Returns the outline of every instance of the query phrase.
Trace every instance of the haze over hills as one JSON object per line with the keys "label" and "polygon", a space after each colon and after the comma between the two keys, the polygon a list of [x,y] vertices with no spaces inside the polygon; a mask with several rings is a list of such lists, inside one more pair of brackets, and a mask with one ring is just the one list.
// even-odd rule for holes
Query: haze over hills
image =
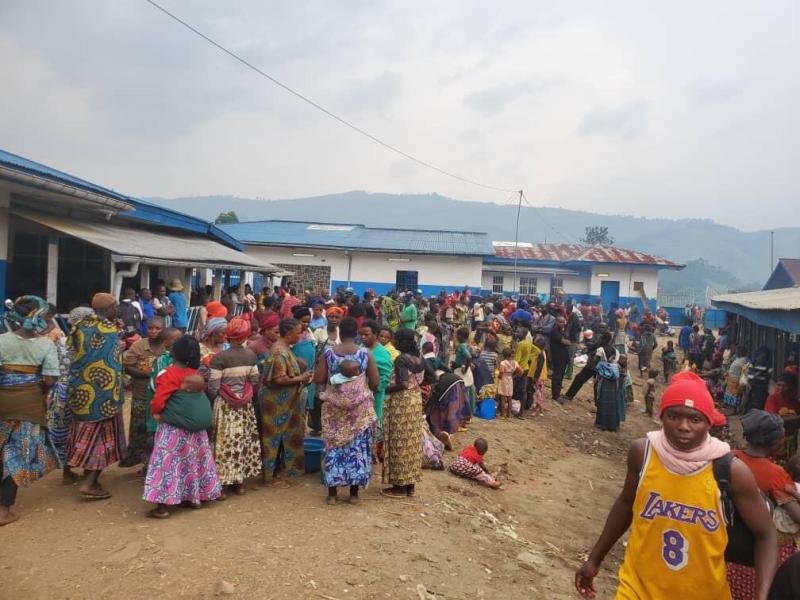
{"label": "haze over hills", "polygon": [[[650,218],[594,213],[557,208],[527,206],[523,204],[520,216],[520,242],[578,242],[587,226],[607,226],[616,246],[651,253],[690,265],[683,271],[662,277],[662,287],[670,293],[688,288],[699,290],[707,285],[720,291],[759,289],[770,274],[770,231],[746,232],[705,219],[684,219]],[[322,196],[284,200],[249,199],[229,196],[188,197],[171,199],[153,198],[153,202],[212,221],[222,212],[235,211],[240,221],[275,219],[304,220],[338,223],[356,223],[373,226],[426,229],[449,229],[487,232],[493,240],[513,241],[517,206],[460,201],[435,194],[423,195],[399,195],[352,191]],[[800,256],[800,226],[775,230],[775,258]]]}

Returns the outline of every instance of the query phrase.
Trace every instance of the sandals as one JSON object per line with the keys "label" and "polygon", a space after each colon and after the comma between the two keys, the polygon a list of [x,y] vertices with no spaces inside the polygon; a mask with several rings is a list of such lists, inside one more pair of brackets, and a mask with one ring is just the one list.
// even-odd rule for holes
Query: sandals
{"label": "sandals", "polygon": [[111,493],[103,489],[96,492],[85,491],[81,491],[81,497],[85,500],[103,500],[111,498]]}
{"label": "sandals", "polygon": [[385,488],[381,490],[380,495],[391,498],[400,499],[407,497],[407,495],[405,491],[401,489],[397,489],[392,487],[393,488]]}
{"label": "sandals", "polygon": [[326,502],[329,506],[333,506],[337,504],[338,499],[337,496],[327,496],[326,501]]}
{"label": "sandals", "polygon": [[164,510],[162,513],[159,509],[155,508],[150,510],[145,513],[146,517],[156,519],[166,519],[170,517],[169,511]]}

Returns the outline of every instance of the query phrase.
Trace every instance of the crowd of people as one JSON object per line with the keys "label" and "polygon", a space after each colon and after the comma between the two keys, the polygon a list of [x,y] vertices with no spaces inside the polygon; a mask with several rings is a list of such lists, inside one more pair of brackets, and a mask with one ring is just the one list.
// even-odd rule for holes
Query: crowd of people
{"label": "crowd of people", "polygon": [[[289,488],[306,469],[305,446],[309,436],[323,439],[322,469],[328,504],[337,504],[342,487],[353,505],[378,470],[386,498],[414,498],[424,468],[441,469],[495,489],[503,484],[484,462],[489,443],[480,437],[445,464],[445,453],[454,450],[453,434],[467,431],[473,417],[532,419],[543,413],[548,379],[552,401],[566,405],[590,382],[598,430],[618,431],[634,398],[633,377],[641,378],[643,412],[660,419],[664,428],[633,444],[628,459],[628,477],[602,535],[576,580],[578,591],[590,598],[594,592],[592,581],[605,555],[629,526],[634,526],[620,577],[620,597],[659,598],[683,585],[688,590],[705,578],[717,590],[707,597],[765,598],[777,561],[776,530],[764,506],[756,503],[759,488],[779,509],[786,537],[781,538],[780,555],[783,560],[796,552],[793,535],[800,530],[800,498],[792,476],[800,469],[795,442],[800,424],[796,366],[789,364],[776,390],[769,394],[771,359],[764,349],[730,348],[734,333],[725,327],[718,337],[692,323],[678,337],[679,356],[671,340],[660,348],[660,373],[655,355],[664,318],[634,304],[623,308],[554,297],[544,304],[538,298],[478,297],[466,289],[427,298],[417,291],[356,294],[352,290],[320,291],[229,289],[218,302],[204,291],[187,296],[178,280],[145,291],[123,290],[120,299],[103,292],[69,313],[66,331],[59,326],[55,308],[36,296],[24,296],[6,306],[7,333],[0,335],[0,526],[13,522],[17,490],[57,467],[87,502],[111,497],[100,476],[111,464],[142,470],[144,500],[154,505],[147,516],[163,520],[178,504],[191,508],[245,493],[248,480],[259,479],[262,486]],[[750,564],[724,560],[730,527],[717,508],[719,494],[729,498],[751,535]],[[726,422],[717,405],[729,413],[740,412],[748,445],[731,460],[731,447],[709,433]],[[656,383],[660,376],[669,387],[657,403]],[[126,389],[130,391],[130,419],[123,420]],[[792,474],[771,460],[783,458]],[[686,557],[700,555],[705,567]],[[661,563],[642,559],[659,554]]]}

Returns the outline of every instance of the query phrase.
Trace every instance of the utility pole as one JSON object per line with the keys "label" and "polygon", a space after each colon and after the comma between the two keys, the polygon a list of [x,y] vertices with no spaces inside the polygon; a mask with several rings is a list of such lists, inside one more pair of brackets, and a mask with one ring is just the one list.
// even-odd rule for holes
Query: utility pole
{"label": "utility pole", "polygon": [[518,209],[516,219],[515,239],[514,248],[514,262],[513,285],[513,293],[516,294],[518,290],[517,283],[517,278],[518,274],[517,269],[518,249],[519,226],[521,207],[523,196],[523,190],[519,190]]}
{"label": "utility pole", "polygon": [[774,231],[770,231],[770,262],[769,273],[771,274],[774,268],[775,263],[774,262]]}

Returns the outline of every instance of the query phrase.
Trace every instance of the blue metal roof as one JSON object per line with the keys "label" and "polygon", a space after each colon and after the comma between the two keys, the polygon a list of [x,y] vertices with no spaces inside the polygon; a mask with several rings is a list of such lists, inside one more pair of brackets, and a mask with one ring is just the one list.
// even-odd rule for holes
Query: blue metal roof
{"label": "blue metal roof", "polygon": [[219,241],[240,251],[244,249],[243,245],[215,225],[198,218],[153,204],[137,198],[131,197],[39,163],[0,149],[0,165],[22,172],[34,175],[67,185],[131,204],[135,210],[118,212],[117,218],[144,223],[152,223],[167,227],[201,234],[215,238]]}
{"label": "blue metal roof", "polygon": [[220,225],[222,229],[241,242],[259,245],[274,245],[298,247],[328,248],[349,250],[399,252],[406,253],[458,255],[473,256],[490,256],[495,253],[487,233],[452,231],[394,229],[369,227],[359,224],[341,224],[278,220],[269,220]]}

